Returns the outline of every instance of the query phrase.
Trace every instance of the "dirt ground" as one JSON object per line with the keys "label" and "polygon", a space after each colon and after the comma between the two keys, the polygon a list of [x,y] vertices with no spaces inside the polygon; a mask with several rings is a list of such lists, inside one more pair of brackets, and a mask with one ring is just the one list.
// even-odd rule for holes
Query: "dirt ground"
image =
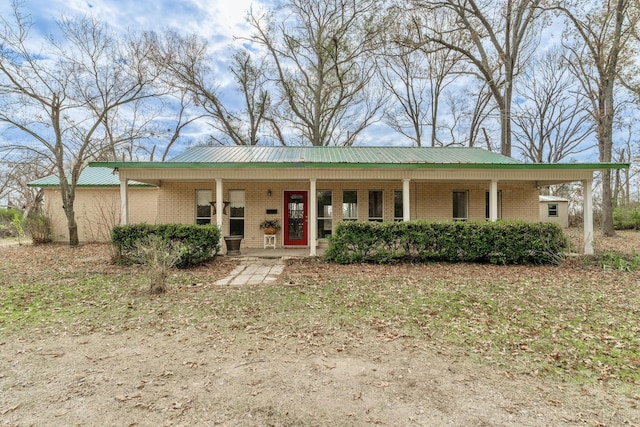
{"label": "dirt ground", "polygon": [[[579,386],[526,375],[514,375],[504,370],[473,362],[469,355],[441,352],[421,339],[383,336],[369,329],[359,331],[334,329],[331,334],[312,341],[295,335],[263,334],[252,330],[218,328],[214,325],[178,325],[160,333],[146,328],[112,331],[60,331],[17,337],[0,335],[0,426],[318,426],[355,426],[376,425],[399,426],[640,426],[640,392],[630,396],[609,393],[598,385]],[[286,267],[278,286],[301,272],[294,270],[302,266],[291,265]],[[0,246],[0,257],[7,257],[8,249]]]}

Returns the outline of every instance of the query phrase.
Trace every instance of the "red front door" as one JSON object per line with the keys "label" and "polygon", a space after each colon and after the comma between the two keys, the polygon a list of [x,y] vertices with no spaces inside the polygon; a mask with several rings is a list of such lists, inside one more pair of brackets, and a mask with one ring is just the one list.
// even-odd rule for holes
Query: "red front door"
{"label": "red front door", "polygon": [[284,191],[284,198],[284,245],[307,245],[307,191]]}

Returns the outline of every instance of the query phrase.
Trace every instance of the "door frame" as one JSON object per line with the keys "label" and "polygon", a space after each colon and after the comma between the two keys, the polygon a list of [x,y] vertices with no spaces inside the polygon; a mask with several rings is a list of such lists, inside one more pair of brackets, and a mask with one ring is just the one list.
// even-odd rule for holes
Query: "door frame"
{"label": "door frame", "polygon": [[[308,246],[308,215],[309,211],[308,202],[308,190],[285,190],[283,193],[283,244],[286,246]],[[288,203],[291,195],[302,195],[303,198],[302,239],[296,239],[294,240],[289,237],[289,214]]]}

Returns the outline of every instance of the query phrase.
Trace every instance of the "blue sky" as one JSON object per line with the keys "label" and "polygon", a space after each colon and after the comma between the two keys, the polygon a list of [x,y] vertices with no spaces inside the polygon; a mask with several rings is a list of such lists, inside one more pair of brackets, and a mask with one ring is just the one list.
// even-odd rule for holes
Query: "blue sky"
{"label": "blue sky", "polygon": [[[30,16],[33,23],[30,38],[37,50],[37,37],[55,36],[57,29],[56,20],[63,16],[72,17],[87,15],[107,24],[117,32],[125,33],[131,31],[162,31],[166,29],[172,29],[185,33],[196,33],[208,41],[214,69],[223,70],[227,68],[226,60],[231,46],[242,43],[236,37],[246,37],[251,33],[245,19],[250,8],[259,9],[263,2],[255,0],[235,0],[231,1],[219,0],[86,0],[21,0],[22,11]],[[184,148],[184,144],[191,144],[205,140],[211,129],[206,123],[199,123],[186,129],[180,142],[171,151],[172,156]],[[5,17],[9,20],[12,9],[10,0],[0,0],[0,16]],[[221,73],[216,78],[216,82],[223,86],[230,81],[230,75]],[[232,92],[226,98],[235,96]]]}
{"label": "blue sky", "polygon": [[[165,28],[173,28],[188,32],[194,32],[202,35],[213,43],[225,44],[231,40],[231,35],[240,35],[248,33],[248,28],[243,19],[252,4],[259,5],[260,2],[253,0],[214,1],[200,0],[107,0],[22,0],[23,8],[32,16],[36,29],[44,34],[55,28],[55,20],[63,15],[74,16],[80,14],[90,15],[121,31],[132,30],[161,30]],[[11,11],[10,0],[3,0],[0,4],[0,13],[4,16]]]}
{"label": "blue sky", "polygon": [[[226,60],[231,45],[243,43],[233,37],[246,37],[252,31],[244,20],[250,8],[258,9],[271,0],[127,0],[22,0],[23,10],[30,14],[34,24],[34,30],[42,37],[56,30],[55,20],[63,15],[71,17],[86,14],[106,23],[118,32],[173,29],[186,33],[195,33],[208,40],[214,68],[222,71],[216,76],[216,82],[221,85],[223,100],[232,103],[237,95],[223,86],[231,80],[229,74],[221,72],[227,68]],[[409,145],[410,141],[392,131],[383,122],[376,122],[362,136],[358,144],[377,145]],[[192,144],[205,141],[210,129],[205,123],[186,129],[180,142],[171,152],[173,156],[183,149],[186,144]],[[11,11],[10,0],[0,0],[0,15],[5,16]],[[546,28],[543,40],[554,41],[559,29]],[[580,160],[593,160],[593,153],[579,155]],[[514,98],[514,104],[519,101]]]}

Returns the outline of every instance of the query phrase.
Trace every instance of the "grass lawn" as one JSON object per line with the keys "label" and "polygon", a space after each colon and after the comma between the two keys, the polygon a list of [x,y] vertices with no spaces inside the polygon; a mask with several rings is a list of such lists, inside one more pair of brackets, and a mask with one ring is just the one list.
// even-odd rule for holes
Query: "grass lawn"
{"label": "grass lawn", "polygon": [[[5,250],[0,275],[0,334],[5,335],[42,333],[53,330],[72,329],[77,331],[116,330],[138,327],[162,329],[215,320],[220,327],[267,329],[286,334],[325,334],[333,328],[371,329],[393,337],[428,338],[428,343],[448,351],[468,353],[495,364],[506,366],[510,371],[557,377],[572,382],[611,382],[623,386],[640,384],[640,272],[620,268],[611,256],[611,249],[601,249],[597,258],[571,258],[561,266],[541,267],[437,264],[390,266],[357,265],[353,266],[328,265],[318,260],[291,261],[278,285],[228,289],[211,285],[233,267],[234,260],[221,258],[193,270],[173,271],[171,292],[163,296],[152,297],[147,294],[144,272],[139,267],[118,267],[110,264],[107,245],[88,245],[76,250],[57,245],[13,247]],[[626,233],[623,237],[639,242],[638,233]]]}

